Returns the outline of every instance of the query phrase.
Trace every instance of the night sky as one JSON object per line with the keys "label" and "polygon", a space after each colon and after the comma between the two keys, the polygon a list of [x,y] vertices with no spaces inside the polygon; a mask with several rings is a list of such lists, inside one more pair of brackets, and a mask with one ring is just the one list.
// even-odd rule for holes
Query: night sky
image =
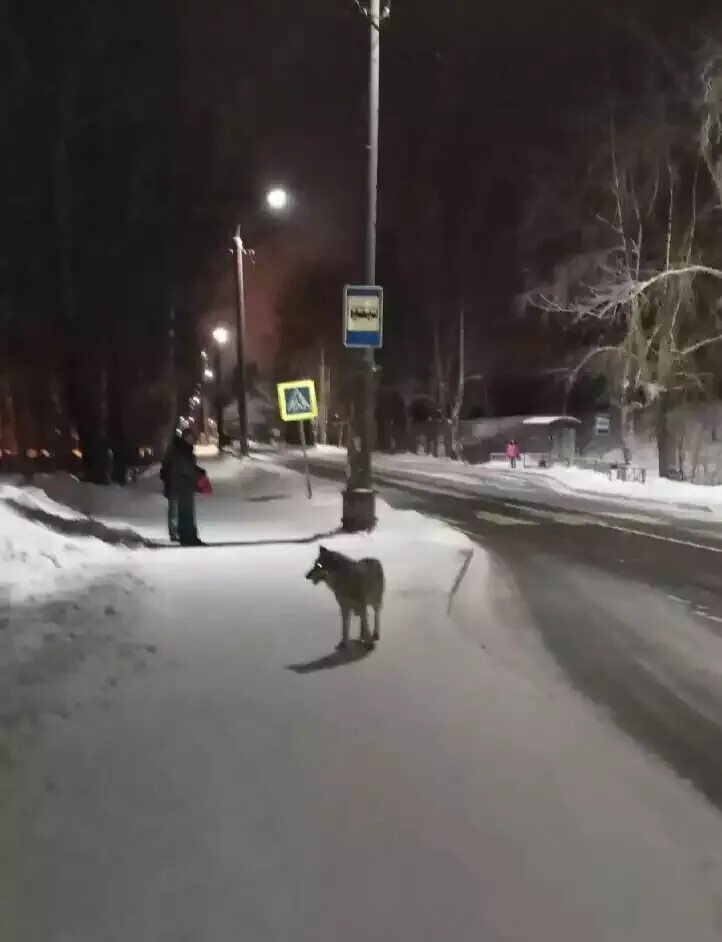
{"label": "night sky", "polygon": [[[7,352],[58,359],[77,377],[81,400],[99,381],[97,364],[108,360],[111,385],[149,376],[163,363],[168,309],[188,310],[204,324],[232,317],[233,287],[229,244],[237,221],[258,258],[248,277],[250,356],[269,374],[279,368],[282,330],[279,308],[289,309],[288,291],[309,271],[339,282],[362,279],[366,144],[367,25],[353,0],[201,0],[114,3],[81,0],[37,6],[15,2],[0,23],[4,79],[0,101],[5,171],[2,176],[2,308]],[[535,195],[548,179],[564,178],[590,128],[604,121],[610,101],[623,113],[655,83],[663,85],[719,27],[713,2],[520,0],[514,5],[467,0],[394,0],[382,34],[379,280],[387,290],[387,344],[381,359],[387,381],[428,377],[431,322],[452,326],[460,306],[467,310],[472,367],[512,376],[553,367],[559,358],[559,337],[540,322],[516,316],[514,302],[531,263],[524,233]],[[294,343],[338,345],[340,305],[293,327]],[[261,210],[264,188],[278,181],[289,187],[296,203],[287,219],[273,222]]]}

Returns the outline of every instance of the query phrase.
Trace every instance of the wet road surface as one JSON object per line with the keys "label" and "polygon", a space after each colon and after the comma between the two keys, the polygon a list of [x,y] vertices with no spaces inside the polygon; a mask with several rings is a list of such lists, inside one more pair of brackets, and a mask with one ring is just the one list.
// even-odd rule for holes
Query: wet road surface
{"label": "wet road surface", "polygon": [[[377,474],[376,486],[387,503],[443,519],[483,547],[513,582],[544,645],[579,692],[607,712],[610,719],[645,748],[662,758],[722,810],[722,528],[713,523],[676,517],[671,513],[646,511],[560,493],[535,482],[529,485],[502,474],[476,489],[460,483],[400,482],[398,474]],[[313,474],[342,481],[343,471],[311,459]]]}

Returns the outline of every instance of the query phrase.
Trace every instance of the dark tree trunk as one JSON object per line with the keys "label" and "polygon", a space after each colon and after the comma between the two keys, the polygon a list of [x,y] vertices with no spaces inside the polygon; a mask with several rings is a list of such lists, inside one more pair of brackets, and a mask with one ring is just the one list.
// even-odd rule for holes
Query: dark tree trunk
{"label": "dark tree trunk", "polygon": [[108,483],[108,452],[107,443],[100,430],[100,423],[95,409],[86,402],[87,387],[80,392],[71,392],[71,402],[77,430],[79,448],[82,455],[82,465],[83,479],[91,483],[102,484]]}
{"label": "dark tree trunk", "polygon": [[60,74],[57,84],[57,124],[52,150],[53,211],[57,243],[56,258],[60,299],[66,336],[65,368],[68,411],[76,427],[81,453],[84,480],[104,484],[107,480],[107,448],[101,433],[101,417],[96,405],[98,399],[90,373],[84,366],[88,356],[80,356],[80,347],[88,342],[87,326],[80,323],[75,290],[73,220],[74,195],[71,162],[71,142],[74,130],[77,75],[69,67]]}
{"label": "dark tree trunk", "polygon": [[668,392],[662,390],[655,403],[655,430],[658,452],[658,459],[659,477],[668,478],[675,465],[674,444],[669,425],[669,416],[671,409],[670,397]]}
{"label": "dark tree trunk", "polygon": [[128,480],[128,475],[131,456],[131,451],[126,428],[125,405],[127,392],[117,372],[112,376],[109,393],[108,410],[108,442],[112,457],[111,480],[115,483],[125,485]]}

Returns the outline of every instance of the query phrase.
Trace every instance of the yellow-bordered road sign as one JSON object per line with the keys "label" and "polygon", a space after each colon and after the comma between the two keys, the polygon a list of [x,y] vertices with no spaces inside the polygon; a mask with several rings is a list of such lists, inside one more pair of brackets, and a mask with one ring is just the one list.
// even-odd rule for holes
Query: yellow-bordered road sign
{"label": "yellow-bordered road sign", "polygon": [[295,381],[276,384],[277,388],[279,408],[282,419],[287,422],[314,419],[318,417],[318,407],[314,379],[304,379]]}

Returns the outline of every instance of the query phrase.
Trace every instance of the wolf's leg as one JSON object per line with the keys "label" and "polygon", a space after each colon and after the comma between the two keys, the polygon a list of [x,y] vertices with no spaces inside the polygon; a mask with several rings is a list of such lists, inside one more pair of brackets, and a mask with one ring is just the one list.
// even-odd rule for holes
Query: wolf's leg
{"label": "wolf's leg", "polygon": [[360,638],[365,644],[371,641],[368,622],[368,612],[367,607],[364,606],[363,610],[360,616],[361,629],[360,630]]}
{"label": "wolf's leg", "polygon": [[337,648],[346,648],[349,639],[350,619],[351,614],[349,609],[341,609],[342,631],[342,637]]}
{"label": "wolf's leg", "polygon": [[375,642],[380,640],[380,607],[374,607],[374,632],[372,638]]}

